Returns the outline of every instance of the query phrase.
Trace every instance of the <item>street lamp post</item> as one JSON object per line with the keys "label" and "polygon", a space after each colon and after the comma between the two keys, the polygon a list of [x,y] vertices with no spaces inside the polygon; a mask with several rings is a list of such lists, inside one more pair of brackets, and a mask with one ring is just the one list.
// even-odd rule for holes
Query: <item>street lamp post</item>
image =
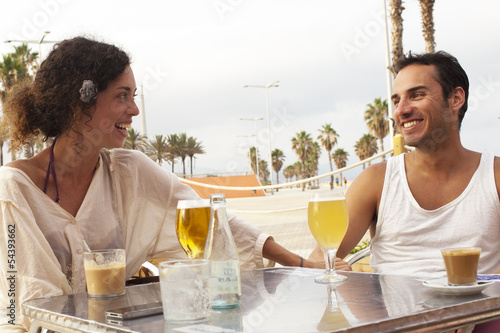
{"label": "street lamp post", "polygon": [[[268,145],[269,153],[268,160],[270,172],[270,179],[271,185],[273,185],[272,164],[271,138],[270,121],[269,106],[268,89],[274,87],[279,87],[278,82],[279,84],[279,80],[277,80],[273,82],[266,85],[245,85],[244,88],[252,87],[253,88],[265,88],[266,92],[266,102],[267,116],[268,138]],[[271,194],[274,194],[274,191],[271,187]]]}
{"label": "street lamp post", "polygon": [[38,44],[39,52],[39,66],[41,63],[42,55],[41,48],[41,44],[50,43],[59,43],[59,41],[49,41],[45,40],[45,37],[51,32],[49,31],[45,31],[42,37],[38,40],[7,40],[3,42],[6,43],[13,43],[17,42],[29,44]]}
{"label": "street lamp post", "polygon": [[240,118],[240,120],[249,120],[254,121],[255,135],[255,144],[256,162],[256,174],[258,180],[259,178],[259,162],[258,153],[257,142],[258,144],[257,135],[257,127],[256,125],[258,120],[263,120],[263,117],[257,117],[255,118]]}

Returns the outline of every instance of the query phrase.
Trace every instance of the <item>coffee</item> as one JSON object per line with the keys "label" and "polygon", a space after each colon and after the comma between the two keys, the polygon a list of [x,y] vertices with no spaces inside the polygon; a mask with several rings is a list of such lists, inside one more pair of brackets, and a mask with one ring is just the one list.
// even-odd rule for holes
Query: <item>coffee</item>
{"label": "coffee", "polygon": [[84,265],[87,287],[88,296],[102,298],[123,295],[125,292],[125,250],[121,249],[111,249],[107,250],[97,250],[84,253]]}
{"label": "coffee", "polygon": [[446,249],[441,251],[446,268],[449,285],[472,285],[477,284],[477,272],[481,248],[458,248],[456,249]]}
{"label": "coffee", "polygon": [[125,266],[123,263],[117,262],[110,263],[105,266],[97,265],[90,262],[86,264],[85,270],[87,285],[87,290],[89,294],[94,296],[111,295],[119,295],[125,293]]}

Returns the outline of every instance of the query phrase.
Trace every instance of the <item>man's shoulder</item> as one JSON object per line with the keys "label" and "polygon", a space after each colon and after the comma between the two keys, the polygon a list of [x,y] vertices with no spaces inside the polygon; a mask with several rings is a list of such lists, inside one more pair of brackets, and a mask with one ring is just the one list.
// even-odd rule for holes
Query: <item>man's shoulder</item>
{"label": "man's shoulder", "polygon": [[370,166],[364,170],[361,174],[364,174],[364,177],[367,177],[371,179],[374,177],[377,177],[384,176],[386,171],[388,161],[382,161],[384,162],[377,163]]}
{"label": "man's shoulder", "polygon": [[376,191],[382,189],[385,177],[385,174],[387,166],[387,160],[370,166],[361,172],[356,178],[351,186],[354,185],[355,187],[362,188],[365,190],[370,191],[374,190]]}

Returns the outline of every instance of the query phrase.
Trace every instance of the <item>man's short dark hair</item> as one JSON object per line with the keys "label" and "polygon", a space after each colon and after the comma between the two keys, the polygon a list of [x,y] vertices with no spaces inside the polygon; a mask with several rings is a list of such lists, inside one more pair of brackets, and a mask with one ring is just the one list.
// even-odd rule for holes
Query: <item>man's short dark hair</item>
{"label": "man's short dark hair", "polygon": [[465,92],[465,101],[459,112],[459,127],[460,127],[466,111],[468,107],[469,85],[469,81],[466,73],[459,63],[457,59],[451,55],[443,51],[439,51],[435,53],[413,54],[410,53],[396,63],[395,68],[396,72],[398,72],[407,66],[415,64],[426,65],[431,65],[435,66],[437,74],[437,81],[441,86],[444,98],[448,97],[456,87],[461,87]]}

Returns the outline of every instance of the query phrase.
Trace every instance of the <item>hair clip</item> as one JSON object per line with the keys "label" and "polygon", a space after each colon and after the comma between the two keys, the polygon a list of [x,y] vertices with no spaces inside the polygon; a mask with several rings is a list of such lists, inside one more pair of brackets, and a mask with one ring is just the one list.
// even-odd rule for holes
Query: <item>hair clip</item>
{"label": "hair clip", "polygon": [[80,100],[85,103],[91,102],[90,101],[90,100],[96,97],[97,93],[95,85],[92,80],[84,80],[82,86],[83,87],[79,90],[80,94]]}

